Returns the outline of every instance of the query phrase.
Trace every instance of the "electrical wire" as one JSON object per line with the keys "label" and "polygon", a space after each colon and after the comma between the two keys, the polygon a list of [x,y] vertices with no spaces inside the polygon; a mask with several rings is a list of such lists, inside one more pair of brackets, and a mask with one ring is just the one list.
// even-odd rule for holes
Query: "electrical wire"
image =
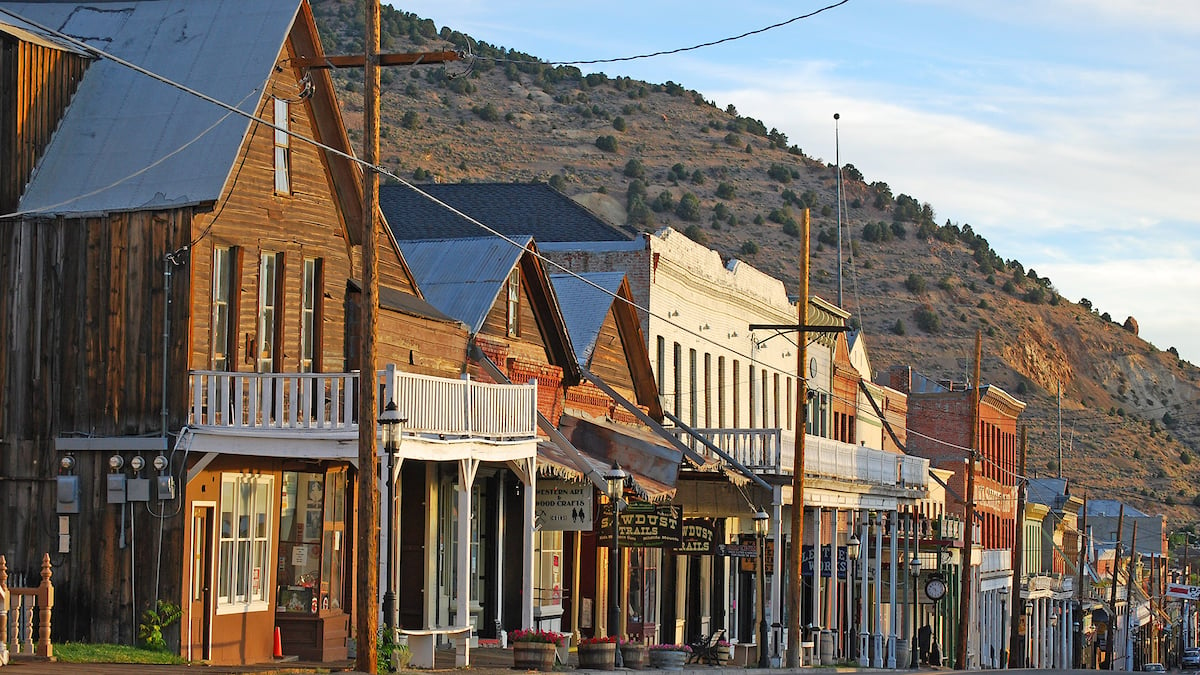
{"label": "electrical wire", "polygon": [[[782,27],[801,20],[807,19],[845,4],[850,0],[841,0],[809,13],[793,17],[783,21],[736,35],[689,46],[634,55],[621,57],[566,61],[534,61],[543,65],[564,66],[591,65],[631,61],[681,53],[700,49],[738,40]],[[501,63],[531,63],[529,60],[506,59],[491,57],[478,57],[491,61]]]}

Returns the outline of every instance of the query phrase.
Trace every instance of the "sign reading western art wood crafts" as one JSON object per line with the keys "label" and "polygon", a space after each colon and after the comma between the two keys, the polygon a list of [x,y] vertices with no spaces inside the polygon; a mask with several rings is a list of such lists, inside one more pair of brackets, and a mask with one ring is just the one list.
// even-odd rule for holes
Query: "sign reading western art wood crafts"
{"label": "sign reading western art wood crafts", "polygon": [[[658,505],[647,502],[633,502],[620,512],[619,529],[620,547],[664,548],[679,545],[681,538],[681,507]],[[612,543],[612,509],[606,506],[602,508],[597,520],[598,546],[610,547]]]}
{"label": "sign reading western art wood crafts", "polygon": [[550,531],[590,531],[593,527],[593,489],[590,482],[575,482],[552,479],[540,479],[536,482],[535,497],[535,516],[539,529]]}

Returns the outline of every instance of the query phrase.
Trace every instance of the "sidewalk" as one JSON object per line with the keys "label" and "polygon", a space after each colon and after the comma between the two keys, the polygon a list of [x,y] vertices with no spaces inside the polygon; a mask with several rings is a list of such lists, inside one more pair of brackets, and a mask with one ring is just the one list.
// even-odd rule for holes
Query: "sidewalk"
{"label": "sidewalk", "polygon": [[[322,663],[294,662],[269,663],[243,666],[176,665],[109,664],[84,664],[53,662],[17,661],[0,670],[0,675],[183,675],[190,673],[212,675],[237,675],[246,674],[269,675],[313,675],[327,673],[355,674],[352,660]],[[765,669],[687,664],[682,671],[659,671],[647,669],[639,671],[622,671],[628,673],[637,672],[649,675],[722,675],[785,675],[799,672],[844,673],[944,673],[953,671],[927,667],[919,669],[890,671],[881,669],[829,666],[795,669]],[[467,670],[473,675],[513,675],[511,649],[481,648],[471,650],[471,667]],[[405,671],[411,673],[452,673],[457,670],[454,665],[455,655],[453,650],[439,649],[435,654],[435,669]],[[574,666],[558,666],[556,672],[575,671]],[[582,673],[601,673],[605,671],[578,671]]]}

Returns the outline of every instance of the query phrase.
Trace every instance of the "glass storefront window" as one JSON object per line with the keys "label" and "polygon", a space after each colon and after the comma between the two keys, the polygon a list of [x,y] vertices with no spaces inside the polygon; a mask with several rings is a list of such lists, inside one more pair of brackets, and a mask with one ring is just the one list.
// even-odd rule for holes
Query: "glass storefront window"
{"label": "glass storefront window", "polygon": [[280,516],[281,529],[277,573],[278,582],[276,611],[283,613],[315,614],[322,610],[342,609],[343,586],[345,470],[337,470],[327,473],[287,471],[283,473],[283,485]]}

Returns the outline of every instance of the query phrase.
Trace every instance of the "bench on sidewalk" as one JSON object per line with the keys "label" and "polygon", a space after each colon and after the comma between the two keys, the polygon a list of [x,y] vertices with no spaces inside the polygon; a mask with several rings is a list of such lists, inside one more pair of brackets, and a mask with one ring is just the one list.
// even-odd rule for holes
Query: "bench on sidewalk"
{"label": "bench on sidewalk", "polygon": [[439,636],[445,636],[456,641],[456,667],[465,667],[470,665],[469,655],[471,627],[467,626],[450,627],[423,629],[399,629],[399,632],[407,637],[409,649],[411,654],[410,666],[416,668],[434,668],[434,652]]}

